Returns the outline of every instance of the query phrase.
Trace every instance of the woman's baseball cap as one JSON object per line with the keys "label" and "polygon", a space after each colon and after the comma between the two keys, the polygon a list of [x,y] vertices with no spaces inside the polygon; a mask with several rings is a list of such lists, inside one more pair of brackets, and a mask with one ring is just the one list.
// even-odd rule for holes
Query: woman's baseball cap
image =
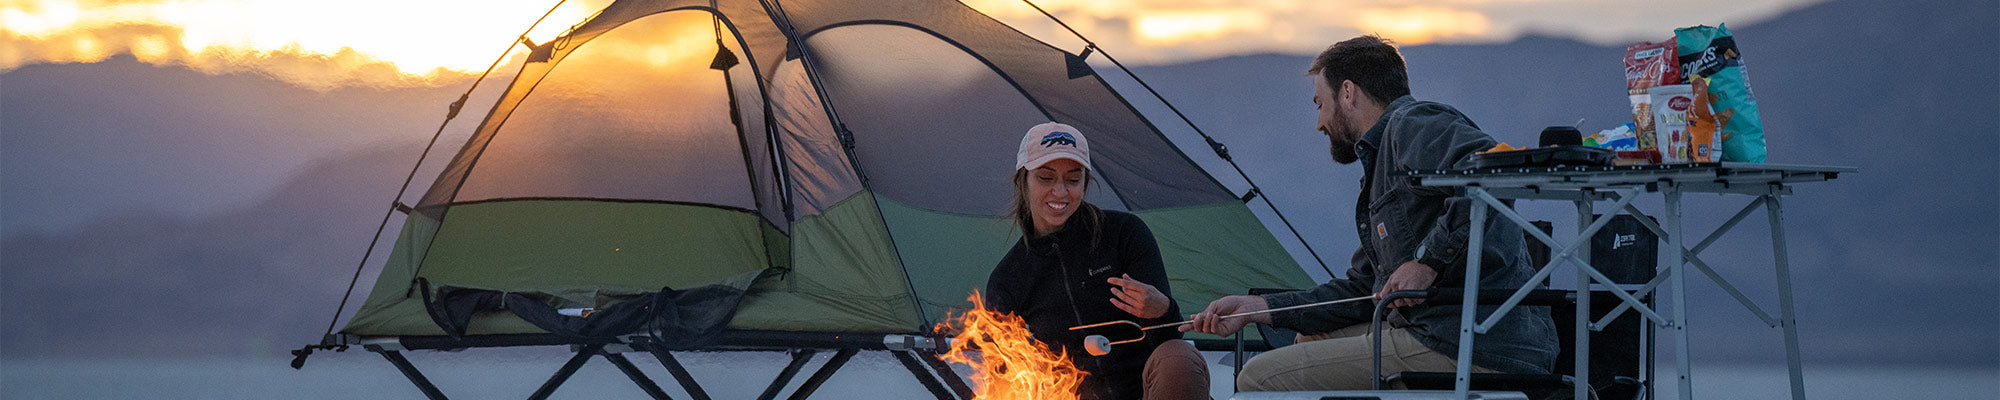
{"label": "woman's baseball cap", "polygon": [[1067,158],[1078,162],[1086,168],[1090,168],[1089,153],[1089,145],[1083,134],[1073,127],[1068,125],[1054,122],[1049,122],[1033,126],[1022,139],[1017,156],[1016,169],[1035,169],[1053,160]]}

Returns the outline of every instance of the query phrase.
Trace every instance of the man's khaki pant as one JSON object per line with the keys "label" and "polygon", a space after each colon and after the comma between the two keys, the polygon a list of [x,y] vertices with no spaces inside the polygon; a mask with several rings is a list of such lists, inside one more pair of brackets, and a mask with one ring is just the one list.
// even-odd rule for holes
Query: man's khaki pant
{"label": "man's khaki pant", "polygon": [[[1255,356],[1247,361],[1236,381],[1237,392],[1327,390],[1368,390],[1372,388],[1372,361],[1373,331],[1367,323],[1357,325],[1318,335],[1300,335],[1297,343]],[[1435,352],[1421,344],[1406,329],[1386,329],[1383,335],[1382,348],[1382,372],[1385,376],[1406,371],[1453,372],[1458,367],[1452,357]],[[1474,365],[1471,370],[1478,373],[1491,373],[1496,371]]]}

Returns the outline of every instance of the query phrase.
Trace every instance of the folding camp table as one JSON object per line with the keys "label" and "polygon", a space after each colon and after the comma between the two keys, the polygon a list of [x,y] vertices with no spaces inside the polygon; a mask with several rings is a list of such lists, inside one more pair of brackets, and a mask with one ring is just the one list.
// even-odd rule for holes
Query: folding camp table
{"label": "folding camp table", "polygon": [[[1664,241],[1670,257],[1656,277],[1636,291],[1641,295],[1657,290],[1670,278],[1668,289],[1673,312],[1669,316],[1621,289],[1610,290],[1622,303],[1609,314],[1593,322],[1589,317],[1589,296],[1579,296],[1576,306],[1576,382],[1588,382],[1589,331],[1600,330],[1628,310],[1642,314],[1653,325],[1670,329],[1676,346],[1675,363],[1680,399],[1692,399],[1685,285],[1688,264],[1711,279],[1770,326],[1783,329],[1792,399],[1804,399],[1804,392],[1780,196],[1792,194],[1791,184],[1832,180],[1841,172],[1856,172],[1857,168],[1734,163],[1691,163],[1666,165],[1502,168],[1411,172],[1410,179],[1420,186],[1463,188],[1463,195],[1473,200],[1469,226],[1484,226],[1490,210],[1524,228],[1533,225],[1502,199],[1571,201],[1576,207],[1579,229],[1577,237],[1565,245],[1536,229],[1523,230],[1557,250],[1532,278],[1482,321],[1475,321],[1481,257],[1467,256],[1458,360],[1470,359],[1474,334],[1487,332],[1562,262],[1576,264],[1578,290],[1587,290],[1593,282],[1614,288],[1619,285],[1586,262],[1590,238],[1619,213],[1629,213]],[[1773,318],[1697,256],[1758,207],[1763,206],[1769,219],[1778,288],[1780,317]],[[1754,196],[1753,200],[1691,249],[1684,246],[1681,203],[1684,193],[1709,193]],[[1655,223],[1633,203],[1634,199],[1657,194],[1665,200]],[[1471,363],[1458,363],[1453,398],[1467,399]],[[1482,254],[1482,235],[1469,235],[1467,255]],[[1612,201],[1611,212],[1595,217],[1593,209],[1597,201]],[[1586,398],[1587,385],[1577,385],[1575,398]]]}

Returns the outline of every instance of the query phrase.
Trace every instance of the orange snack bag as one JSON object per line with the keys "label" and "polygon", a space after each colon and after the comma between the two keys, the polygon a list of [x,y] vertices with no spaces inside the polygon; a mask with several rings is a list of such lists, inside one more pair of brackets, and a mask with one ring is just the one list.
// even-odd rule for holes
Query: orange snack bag
{"label": "orange snack bag", "polygon": [[1692,81],[1694,95],[1693,104],[1688,111],[1687,124],[1687,132],[1689,136],[1690,153],[1689,162],[1711,162],[1720,160],[1718,145],[1725,139],[1726,133],[1722,131],[1722,127],[1727,125],[1735,110],[1727,108],[1720,113],[1713,112],[1712,104],[1714,97],[1707,90],[1709,78],[1693,76]]}

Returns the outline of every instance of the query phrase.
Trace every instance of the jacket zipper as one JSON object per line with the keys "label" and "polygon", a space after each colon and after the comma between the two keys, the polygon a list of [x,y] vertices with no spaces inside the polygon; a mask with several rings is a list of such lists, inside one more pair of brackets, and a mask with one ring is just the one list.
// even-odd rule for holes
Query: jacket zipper
{"label": "jacket zipper", "polygon": [[[1063,281],[1062,285],[1074,318],[1079,326],[1084,324],[1078,304],[1072,289],[1067,284],[1075,282],[1070,275],[1059,243],[1051,243],[1058,268],[1063,277]],[[1096,370],[1104,370],[1100,360],[1093,358],[1089,361],[1094,365]],[[1099,397],[1104,397],[1104,393],[1099,393]],[[1073,360],[1072,362],[1082,362],[1082,360]],[[1083,283],[1078,282],[1080,286]]]}
{"label": "jacket zipper", "polygon": [[1086,324],[1081,317],[1080,309],[1077,306],[1077,301],[1068,283],[1074,282],[1068,271],[1059,243],[1051,243],[1052,248],[1059,270],[1063,277],[1063,281],[1062,286],[1069,301],[1068,304],[1072,310],[1072,314],[1078,326]]}

